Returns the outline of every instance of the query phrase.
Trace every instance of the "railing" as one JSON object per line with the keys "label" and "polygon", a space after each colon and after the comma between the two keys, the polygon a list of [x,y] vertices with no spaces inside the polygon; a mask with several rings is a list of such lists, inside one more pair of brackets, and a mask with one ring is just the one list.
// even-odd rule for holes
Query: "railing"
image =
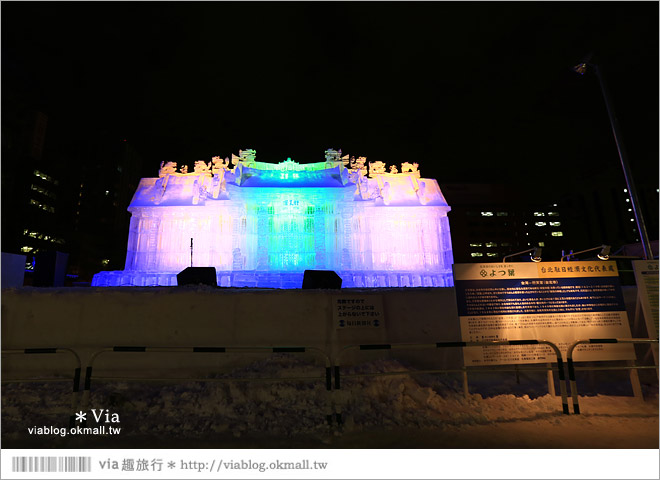
{"label": "railing", "polygon": [[[79,388],[81,372],[81,363],[79,355],[73,350],[68,348],[47,347],[49,348],[33,348],[15,349],[1,350],[2,355],[43,354],[50,354],[67,353],[74,357],[76,364],[76,368],[74,369],[73,382],[71,405],[71,414],[69,420],[69,425],[71,428],[74,424],[75,413],[78,406]],[[27,379],[3,379],[1,383],[18,383],[41,382],[64,381],[69,381],[72,379],[34,378]]]}
{"label": "railing", "polygon": [[[573,353],[577,345],[591,343],[640,343],[657,344],[659,340],[649,339],[627,339],[607,338],[578,340],[569,346],[567,353],[567,362],[569,375],[568,382],[565,377],[562,355],[559,349],[554,343],[544,340],[521,340],[474,342],[445,342],[410,344],[361,344],[345,346],[338,354],[333,363],[330,358],[323,350],[315,347],[287,346],[261,346],[217,347],[213,346],[183,347],[112,346],[95,351],[90,357],[85,373],[82,400],[80,398],[81,363],[79,354],[69,348],[31,348],[2,350],[2,355],[33,354],[68,354],[74,357],[76,366],[74,371],[71,404],[70,426],[74,425],[74,414],[78,408],[87,409],[90,403],[92,380],[107,381],[164,381],[237,382],[319,380],[325,380],[327,396],[326,405],[326,421],[332,426],[334,416],[338,425],[342,426],[342,412],[341,404],[336,397],[341,388],[341,360],[346,353],[353,350],[359,351],[429,349],[465,347],[536,345],[548,345],[555,352],[561,394],[563,414],[569,414],[568,399],[566,383],[569,382],[574,414],[580,414],[577,388],[574,371],[587,369],[574,366]],[[159,378],[147,377],[110,377],[94,376],[94,365],[99,356],[118,353],[211,354],[298,353],[311,353],[324,360],[325,366],[325,376],[235,378],[233,377],[214,378],[172,377]],[[378,373],[366,373],[345,376],[349,377],[385,375],[408,375],[446,373],[464,373],[464,388],[467,393],[467,366],[459,369],[439,369]],[[21,378],[17,379],[3,379],[3,383],[63,381],[70,381],[70,378]],[[610,369],[633,369],[657,367],[628,366],[626,367],[606,367]],[[552,367],[548,366],[542,370],[553,371]],[[500,368],[481,371],[501,371]],[[332,378],[334,364],[334,393]],[[541,369],[528,369],[533,372]],[[516,364],[515,371],[520,370]]]}
{"label": "railing", "polygon": [[[331,363],[329,357],[321,349],[314,347],[286,346],[259,346],[225,347],[204,346],[200,347],[157,347],[135,346],[113,346],[96,351],[90,358],[85,374],[82,404],[83,409],[87,408],[90,402],[94,363],[100,355],[111,353],[145,353],[196,354],[200,353],[223,354],[237,353],[241,354],[256,353],[310,353],[321,357],[325,362],[325,377],[260,377],[244,379],[230,378],[193,378],[189,377],[181,378],[115,377],[94,377],[98,380],[125,381],[145,381],[149,380],[166,381],[172,380],[210,382],[225,381],[229,382],[236,381],[281,381],[314,380],[325,379],[327,395],[330,396],[332,387],[331,376]],[[332,417],[330,409],[330,398],[326,399],[326,421],[331,425]]]}
{"label": "railing", "polygon": [[[573,405],[574,414],[580,414],[577,387],[575,376],[575,371],[574,362],[572,358],[574,349],[581,344],[614,344],[618,343],[625,344],[658,343],[658,340],[654,339],[645,339],[633,338],[629,339],[607,338],[596,339],[588,339],[578,340],[569,346],[567,353],[567,361],[569,376],[570,389]],[[626,366],[624,367],[611,367],[619,369],[657,368],[655,367]]]}
{"label": "railing", "polygon": [[[341,385],[340,359],[348,350],[370,351],[377,350],[416,349],[446,348],[503,345],[537,345],[542,344],[550,346],[556,354],[562,401],[562,412],[567,415],[569,414],[567,394],[562,356],[560,350],[554,343],[544,340],[539,340],[534,339],[530,340],[491,341],[485,342],[440,342],[424,344],[369,344],[349,345],[343,348],[339,353],[335,362],[334,368],[335,382],[334,381],[336,391],[340,390]],[[440,370],[408,371],[400,372],[388,372],[389,375],[397,374],[406,375],[429,373],[442,373],[465,372],[465,369],[442,369]],[[333,401],[333,410],[335,414],[338,426],[342,424],[342,417],[341,406],[338,401]]]}

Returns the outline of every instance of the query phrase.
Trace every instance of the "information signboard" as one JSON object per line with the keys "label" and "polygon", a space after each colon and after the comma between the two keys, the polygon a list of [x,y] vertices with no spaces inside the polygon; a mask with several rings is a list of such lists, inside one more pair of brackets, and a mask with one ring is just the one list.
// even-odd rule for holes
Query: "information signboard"
{"label": "information signboard", "polygon": [[[630,338],[631,334],[615,262],[570,262],[467,264],[454,264],[454,276],[462,341],[492,341],[534,339],[551,341],[559,347],[565,357],[568,346],[578,339],[601,338]],[[544,363],[557,361],[551,349],[546,345],[532,346],[514,346],[470,347],[464,349],[465,366],[522,363]],[[577,347],[575,358],[579,361],[624,360],[634,359],[634,351],[630,344],[590,344]]]}
{"label": "information signboard", "polygon": [[354,328],[379,328],[383,326],[384,318],[384,311],[381,295],[339,295],[333,297],[333,316],[335,325],[337,329]]}
{"label": "information signboard", "polygon": [[659,319],[659,264],[658,260],[638,260],[632,262],[638,291],[638,295],[641,302],[642,310],[646,323],[649,338],[654,339],[658,339]]}

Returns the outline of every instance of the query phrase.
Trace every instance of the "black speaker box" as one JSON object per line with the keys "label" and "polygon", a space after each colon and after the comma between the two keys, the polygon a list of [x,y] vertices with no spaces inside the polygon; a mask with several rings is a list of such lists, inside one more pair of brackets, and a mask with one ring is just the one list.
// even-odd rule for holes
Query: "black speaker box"
{"label": "black speaker box", "polygon": [[302,289],[341,289],[342,279],[334,271],[318,270],[305,270],[303,280]]}
{"label": "black speaker box", "polygon": [[68,254],[56,251],[39,252],[35,257],[33,282],[33,286],[38,287],[60,287],[64,286],[65,277],[68,260]]}
{"label": "black speaker box", "polygon": [[177,286],[192,285],[200,285],[198,284],[213,286],[217,286],[216,270],[215,267],[189,267],[177,274]]}

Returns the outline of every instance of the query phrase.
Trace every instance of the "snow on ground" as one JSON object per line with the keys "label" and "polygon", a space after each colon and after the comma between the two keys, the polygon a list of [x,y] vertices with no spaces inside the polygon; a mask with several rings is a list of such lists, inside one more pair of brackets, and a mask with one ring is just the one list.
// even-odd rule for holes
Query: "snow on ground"
{"label": "snow on ground", "polygon": [[[341,408],[343,425],[329,427],[325,418],[331,407],[325,386],[324,369],[308,365],[299,357],[281,354],[233,371],[231,378],[262,377],[319,377],[312,381],[278,380],[274,382],[255,381],[161,382],[93,382],[90,408],[106,408],[120,416],[122,429],[118,436],[36,436],[27,434],[27,428],[37,426],[67,426],[71,408],[71,381],[53,383],[5,384],[2,390],[2,439],[4,447],[107,448],[658,448],[658,398],[655,371],[646,371],[645,402],[622,394],[626,381],[612,382],[601,395],[580,396],[581,415],[562,415],[560,396],[548,396],[545,374],[522,373],[518,382],[513,374],[484,374],[471,384],[472,395],[464,398],[461,377],[457,375],[390,375],[407,370],[407,365],[391,359],[374,361],[342,370],[342,389],[331,398]],[[378,372],[379,376],[350,376]],[[585,392],[590,393],[588,383],[583,381]]]}

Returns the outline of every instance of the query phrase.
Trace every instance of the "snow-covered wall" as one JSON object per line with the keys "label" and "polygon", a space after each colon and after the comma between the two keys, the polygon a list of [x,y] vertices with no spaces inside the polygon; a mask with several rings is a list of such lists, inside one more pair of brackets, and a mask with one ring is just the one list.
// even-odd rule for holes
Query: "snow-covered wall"
{"label": "snow-covered wall", "polygon": [[[388,289],[351,290],[350,295],[382,296],[384,320],[379,327],[340,328],[333,318],[332,296],[349,294],[345,291],[305,290],[215,289],[208,287],[134,287],[130,288],[69,288],[47,289],[29,288],[2,290],[2,350],[46,347],[71,348],[81,355],[83,369],[94,352],[106,347],[121,346],[178,347],[294,346],[317,347],[334,358],[345,345],[367,343],[422,343],[460,340],[458,318],[453,288]],[[97,364],[107,372],[120,374],[130,372],[138,365],[146,372],[163,375],[171,374],[172,369],[208,369],[209,365],[225,366],[232,361],[240,363],[246,359],[231,356],[142,354],[120,353],[100,356]],[[4,357],[2,369],[15,377],[19,372],[39,373],[46,367],[60,371],[74,368],[67,355],[16,355]],[[426,366],[460,368],[462,359],[459,349],[432,350],[428,351],[397,351],[398,357],[418,361]],[[359,352],[342,358],[344,364],[365,361],[374,357],[371,352]]]}

